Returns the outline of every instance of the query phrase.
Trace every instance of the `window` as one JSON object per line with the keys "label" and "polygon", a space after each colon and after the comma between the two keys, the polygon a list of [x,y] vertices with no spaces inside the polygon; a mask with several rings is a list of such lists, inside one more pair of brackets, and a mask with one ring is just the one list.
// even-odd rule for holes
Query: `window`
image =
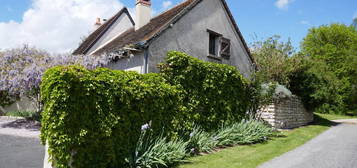
{"label": "window", "polygon": [[231,54],[231,44],[229,39],[223,38],[221,40],[220,53],[221,57],[229,59]]}
{"label": "window", "polygon": [[226,58],[224,59],[229,59],[231,55],[231,43],[229,39],[222,37],[222,35],[211,30],[207,30],[209,34],[209,57],[217,59]]}
{"label": "window", "polygon": [[219,46],[218,43],[219,45],[219,40],[222,35],[213,31],[209,30],[207,30],[209,33],[209,55],[213,56],[217,56],[219,55],[218,50]]}
{"label": "window", "polygon": [[217,36],[216,36],[212,34],[210,34],[209,37],[209,54],[212,55],[216,55],[216,46]]}

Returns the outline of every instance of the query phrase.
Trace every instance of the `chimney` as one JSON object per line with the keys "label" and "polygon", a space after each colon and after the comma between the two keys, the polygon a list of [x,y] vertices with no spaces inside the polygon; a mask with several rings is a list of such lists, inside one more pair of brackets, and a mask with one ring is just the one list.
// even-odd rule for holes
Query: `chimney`
{"label": "chimney", "polygon": [[137,30],[144,26],[145,25],[150,22],[151,18],[151,0],[136,0],[136,19],[135,30]]}
{"label": "chimney", "polygon": [[95,29],[99,28],[102,24],[101,21],[102,20],[98,17],[97,19],[96,17],[96,21],[94,25]]}

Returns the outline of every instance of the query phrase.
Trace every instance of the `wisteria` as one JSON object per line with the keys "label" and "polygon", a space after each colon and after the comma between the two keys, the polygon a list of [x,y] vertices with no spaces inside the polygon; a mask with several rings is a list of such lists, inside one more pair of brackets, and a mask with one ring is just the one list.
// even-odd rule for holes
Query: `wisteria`
{"label": "wisteria", "polygon": [[39,111],[41,108],[39,93],[39,88],[41,81],[43,73],[49,68],[59,65],[81,65],[89,69],[93,69],[99,67],[105,67],[109,64],[111,59],[108,55],[104,54],[99,56],[77,55],[65,54],[58,54],[54,55],[44,51],[24,45],[23,47],[14,49],[10,49],[0,53],[0,92],[6,93],[8,97],[12,98],[13,100],[20,97],[26,96],[32,99]]}

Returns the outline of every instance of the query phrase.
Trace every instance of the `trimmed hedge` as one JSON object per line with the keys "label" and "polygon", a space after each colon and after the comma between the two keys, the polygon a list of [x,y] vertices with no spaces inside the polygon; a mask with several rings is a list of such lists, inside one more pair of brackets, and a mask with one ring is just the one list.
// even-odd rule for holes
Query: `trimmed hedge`
{"label": "trimmed hedge", "polygon": [[180,94],[177,88],[166,83],[164,79],[157,74],[149,74],[143,75],[132,72],[116,71],[105,69],[99,69],[90,71],[78,66],[71,66],[67,67],[59,66],[48,70],[44,75],[41,87],[41,93],[45,106],[42,116],[41,141],[49,145],[49,153],[55,163],[57,168],[68,168],[70,164],[77,168],[90,168],[127,167],[125,159],[131,156],[141,132],[141,126],[146,123],[151,123],[151,128],[156,132],[164,132],[164,136],[173,130],[172,120],[181,107]]}
{"label": "trimmed hedge", "polygon": [[249,94],[248,82],[246,80],[235,67],[223,64],[220,64],[205,62],[181,52],[170,51],[166,59],[166,63],[159,66],[160,67],[162,76],[172,84],[180,87],[183,91],[183,98],[185,110],[180,122],[182,127],[181,131],[186,128],[192,129],[194,124],[202,126],[206,130],[211,130],[217,128],[226,122],[231,122],[238,121],[245,115],[248,110],[250,101]]}

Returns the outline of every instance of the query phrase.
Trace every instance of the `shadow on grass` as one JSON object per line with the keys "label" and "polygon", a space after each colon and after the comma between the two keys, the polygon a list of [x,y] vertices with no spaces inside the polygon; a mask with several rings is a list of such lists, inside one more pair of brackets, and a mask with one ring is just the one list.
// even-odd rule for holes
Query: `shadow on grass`
{"label": "shadow on grass", "polygon": [[315,125],[326,126],[330,127],[331,126],[335,126],[340,124],[335,122],[334,122],[327,119],[321,117],[315,114],[314,115],[314,121],[308,125]]}

